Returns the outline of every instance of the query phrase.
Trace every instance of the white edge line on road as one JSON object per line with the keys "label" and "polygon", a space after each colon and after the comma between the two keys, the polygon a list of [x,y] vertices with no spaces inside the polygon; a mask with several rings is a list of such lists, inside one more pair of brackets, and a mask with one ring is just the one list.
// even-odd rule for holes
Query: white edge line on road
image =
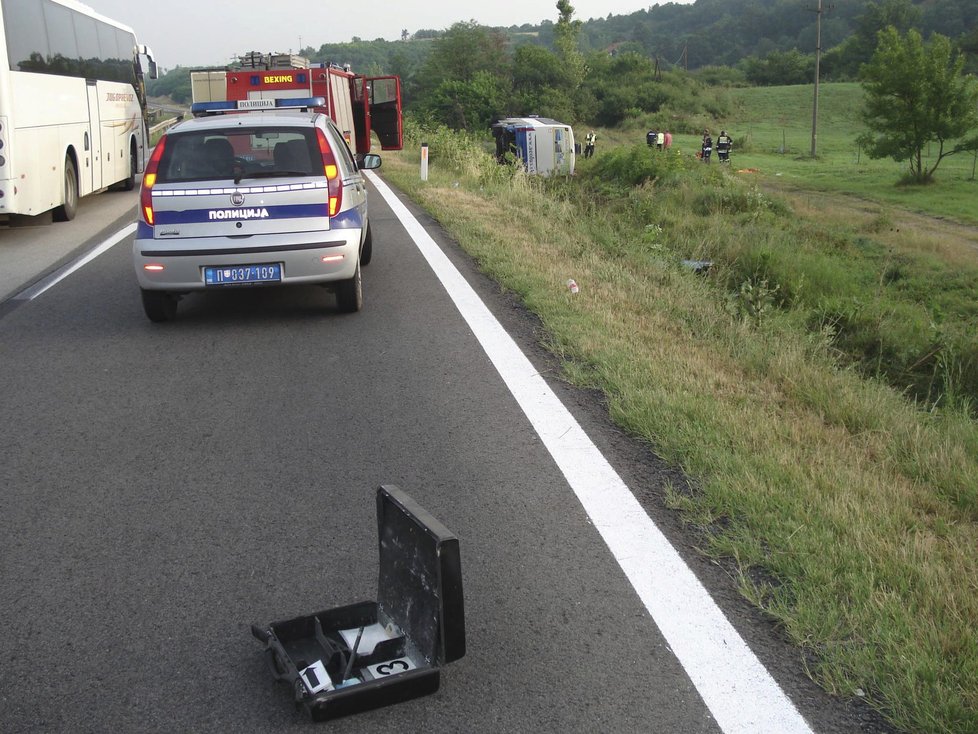
{"label": "white edge line on road", "polygon": [[803,717],[724,615],[703,586],[635,498],[633,494],[442,250],[384,182],[370,172],[366,172],[430,265],[537,432],[717,722],[725,734],[812,734]]}
{"label": "white edge line on road", "polygon": [[38,282],[13,296],[12,300],[33,300],[88,263],[111,248],[136,231],[136,223],[132,223],[114,234],[100,244],[77,259]]}

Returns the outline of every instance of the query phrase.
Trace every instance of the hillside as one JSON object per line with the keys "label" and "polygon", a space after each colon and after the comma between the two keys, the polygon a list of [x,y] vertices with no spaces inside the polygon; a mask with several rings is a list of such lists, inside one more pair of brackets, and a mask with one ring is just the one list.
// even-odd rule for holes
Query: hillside
{"label": "hillside", "polygon": [[[762,57],[773,51],[799,50],[814,53],[816,45],[816,22],[815,3],[784,0],[699,0],[691,5],[668,3],[627,15],[588,20],[581,30],[589,49],[603,49],[617,43],[631,42],[637,50],[673,65],[694,69],[711,65],[735,65],[748,56]],[[952,38],[970,39],[973,49],[976,42],[976,19],[972,0],[886,0],[879,2],[826,3],[821,25],[821,43],[823,51],[828,51],[863,31],[865,22],[882,15],[898,26],[906,24],[916,27],[926,36],[935,31]],[[868,35],[872,36],[876,30],[870,27]]]}
{"label": "hillside", "polygon": [[[698,0],[692,4],[664,3],[631,14],[582,19],[579,40],[582,51],[636,52],[653,59],[662,67],[694,70],[712,66],[741,66],[773,54],[799,53],[806,64],[796,71],[809,80],[816,46],[816,15],[810,4],[793,0]],[[826,4],[821,23],[822,75],[823,80],[854,80],[859,64],[867,60],[874,46],[876,30],[892,23],[902,30],[914,26],[926,36],[936,31],[955,40],[968,57],[967,70],[978,73],[978,20],[971,0],[864,0],[850,3]],[[333,43],[303,48],[301,54],[317,62],[349,63],[353,68],[367,75],[396,74],[407,80],[421,72],[435,42],[448,30],[421,29],[399,41],[351,39],[350,43]],[[547,18],[540,23],[491,29],[510,50],[525,44],[553,48],[555,23]],[[179,66],[163,79],[150,83],[150,95],[168,95],[181,102],[189,98],[188,68]],[[783,77],[754,83],[779,84],[791,82]]]}

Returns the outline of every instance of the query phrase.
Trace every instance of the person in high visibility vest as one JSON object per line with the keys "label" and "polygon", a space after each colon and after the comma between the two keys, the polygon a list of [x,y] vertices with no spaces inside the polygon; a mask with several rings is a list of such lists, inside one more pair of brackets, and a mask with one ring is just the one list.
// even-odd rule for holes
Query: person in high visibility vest
{"label": "person in high visibility vest", "polygon": [[718,158],[721,163],[725,162],[729,162],[729,157],[732,146],[732,138],[727,134],[725,130],[722,130],[716,141],[716,147]]}
{"label": "person in high visibility vest", "polygon": [[584,158],[590,158],[594,153],[596,139],[596,135],[594,131],[590,131],[585,139]]}

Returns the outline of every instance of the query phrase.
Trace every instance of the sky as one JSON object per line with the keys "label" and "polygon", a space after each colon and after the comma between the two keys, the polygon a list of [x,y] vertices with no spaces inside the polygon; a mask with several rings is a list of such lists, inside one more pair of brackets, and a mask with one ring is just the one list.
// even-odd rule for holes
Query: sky
{"label": "sky", "polygon": [[[556,0],[527,0],[511,3],[477,2],[473,0],[430,0],[405,3],[388,0],[356,0],[344,2],[280,0],[228,0],[222,3],[211,0],[81,0],[97,12],[132,27],[139,42],[150,46],[160,67],[167,70],[176,66],[222,66],[246,51],[277,52],[295,52],[302,47],[349,41],[355,36],[365,40],[377,39],[398,40],[405,28],[410,34],[421,29],[445,30],[456,22],[473,20],[486,26],[536,25],[545,20],[557,21]],[[656,4],[641,0],[571,0],[575,19],[584,20],[612,15],[626,15]],[[676,0],[686,5],[694,0]]]}

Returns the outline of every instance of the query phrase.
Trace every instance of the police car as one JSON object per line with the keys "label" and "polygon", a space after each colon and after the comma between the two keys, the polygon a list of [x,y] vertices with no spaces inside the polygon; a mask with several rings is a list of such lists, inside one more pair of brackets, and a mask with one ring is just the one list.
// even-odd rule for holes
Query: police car
{"label": "police car", "polygon": [[[176,124],[157,144],[146,166],[142,182],[133,258],[146,316],[156,323],[174,318],[179,298],[190,292],[273,285],[322,284],[334,291],[340,312],[356,312],[363,306],[361,267],[370,263],[372,243],[367,211],[367,194],[361,170],[380,167],[380,156],[366,154],[358,165],[332,119],[311,109],[325,103],[322,98],[204,103],[191,108],[198,117]],[[249,104],[270,107],[245,113],[240,110]]]}

